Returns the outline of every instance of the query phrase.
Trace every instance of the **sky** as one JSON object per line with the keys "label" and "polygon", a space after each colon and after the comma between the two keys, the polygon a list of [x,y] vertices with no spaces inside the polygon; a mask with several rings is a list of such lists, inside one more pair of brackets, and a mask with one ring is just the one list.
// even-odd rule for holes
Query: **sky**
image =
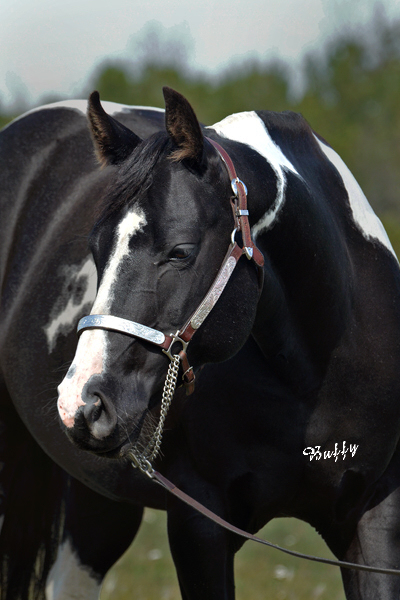
{"label": "sky", "polygon": [[[376,0],[128,0],[0,0],[0,107],[11,108],[15,102],[31,106],[52,95],[79,97],[97,68],[106,59],[140,61],[150,54],[178,55],[191,69],[216,75],[226,69],[233,69],[248,59],[254,58],[264,61],[275,59],[283,60],[290,66],[295,76],[299,73],[302,59],[309,52],[322,51],[327,42],[347,29],[357,30],[371,22],[376,10]],[[382,0],[378,3],[388,19],[400,19],[400,0]],[[157,36],[161,41],[157,46]]]}

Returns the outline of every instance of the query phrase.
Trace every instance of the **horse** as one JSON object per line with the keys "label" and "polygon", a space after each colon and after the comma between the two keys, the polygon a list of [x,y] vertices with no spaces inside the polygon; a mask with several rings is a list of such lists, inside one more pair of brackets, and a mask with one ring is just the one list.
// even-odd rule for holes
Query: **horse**
{"label": "horse", "polygon": [[[399,386],[400,275],[398,262],[386,233],[349,170],[331,147],[298,114],[254,111],[232,115],[208,128],[201,125],[188,101],[177,92],[164,87],[165,111],[101,103],[98,93],[90,95],[87,122],[81,102],[72,101],[31,111],[4,129],[0,139],[1,189],[1,270],[2,292],[1,334],[2,508],[2,598],[97,598],[103,576],[136,535],[144,505],[167,510],[169,539],[183,600],[234,599],[233,556],[243,542],[169,495],[151,479],[153,464],[183,490],[238,527],[254,532],[276,516],[294,516],[314,526],[338,559],[390,568],[399,568],[398,439],[400,428]],[[347,599],[396,598],[400,590],[399,577],[341,569]],[[182,384],[172,399],[176,379]]]}

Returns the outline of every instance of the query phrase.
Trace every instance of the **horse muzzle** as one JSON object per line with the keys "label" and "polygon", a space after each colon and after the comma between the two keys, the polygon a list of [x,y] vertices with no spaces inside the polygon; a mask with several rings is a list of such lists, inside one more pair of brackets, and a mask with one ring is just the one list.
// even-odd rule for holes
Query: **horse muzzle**
{"label": "horse muzzle", "polygon": [[[106,375],[93,374],[80,391],[72,390],[67,378],[59,387],[58,409],[65,433],[75,445],[82,449],[99,454],[110,456],[120,457],[124,448],[132,445],[138,439],[147,411],[147,402],[132,402],[132,398],[138,395],[133,393],[123,402],[125,395],[119,382]],[[123,419],[118,419],[118,410],[123,415]],[[118,406],[114,399],[118,398]]]}

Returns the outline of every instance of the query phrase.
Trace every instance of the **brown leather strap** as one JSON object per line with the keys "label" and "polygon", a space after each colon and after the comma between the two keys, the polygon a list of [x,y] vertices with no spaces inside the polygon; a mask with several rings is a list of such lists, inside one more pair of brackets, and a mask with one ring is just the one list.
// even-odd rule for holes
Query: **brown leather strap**
{"label": "brown leather strap", "polygon": [[186,346],[191,340],[194,334],[204,321],[217,302],[230,278],[235,268],[238,261],[245,251],[235,243],[230,244],[226,255],[219,271],[204,299],[194,312],[181,330],[179,330],[175,336],[168,336],[162,344],[158,344],[165,350],[171,352],[174,342],[180,342],[184,345],[184,349],[179,354],[183,371],[183,378],[187,396],[194,392],[195,378],[194,370],[189,364],[186,352]]}
{"label": "brown leather strap", "polygon": [[192,366],[190,366],[186,352],[183,350],[179,352],[183,374],[182,379],[183,379],[186,391],[186,395],[190,395],[194,392],[195,382],[195,376],[194,371]]}
{"label": "brown leather strap", "polygon": [[220,517],[200,503],[192,498],[174,485],[174,484],[157,471],[152,471],[151,477],[163,487],[176,497],[206,517],[227,530],[249,540],[257,542],[296,557],[312,561],[349,569],[379,573],[400,576],[400,570],[375,567],[337,560],[333,560],[314,556],[290,550],[253,535],[231,524]]}
{"label": "brown leather strap", "polygon": [[234,204],[234,215],[235,221],[238,225],[238,230],[242,232],[243,248],[251,249],[252,253],[251,257],[258,267],[262,268],[264,264],[264,257],[252,240],[250,226],[248,218],[247,199],[247,194],[243,182],[238,178],[235,167],[229,155],[221,145],[207,137],[206,139],[216,148],[226,166],[231,182],[235,182],[237,191]]}
{"label": "brown leather strap", "polygon": [[243,254],[243,250],[235,243],[229,245],[230,246],[219,271],[210,288],[206,296],[194,312],[181,330],[179,330],[175,336],[166,336],[163,344],[158,344],[167,354],[171,358],[172,349],[175,342],[183,344],[183,348],[179,353],[183,374],[183,379],[186,390],[186,394],[189,395],[193,393],[195,384],[195,376],[193,368],[190,366],[186,352],[186,347],[197,330],[214,307],[234,270],[238,261]]}
{"label": "brown leather strap", "polygon": [[239,247],[236,243],[232,243],[229,247],[222,264],[209,290],[203,300],[179,332],[178,336],[187,343],[191,340],[194,334],[204,321],[217,302],[230,278],[235,268],[238,261],[243,253],[243,249]]}

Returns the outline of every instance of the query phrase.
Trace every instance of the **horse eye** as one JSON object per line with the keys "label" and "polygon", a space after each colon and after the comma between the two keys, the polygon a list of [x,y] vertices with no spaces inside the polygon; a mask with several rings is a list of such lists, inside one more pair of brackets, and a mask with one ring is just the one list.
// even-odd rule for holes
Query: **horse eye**
{"label": "horse eye", "polygon": [[186,244],[179,244],[173,248],[169,255],[170,260],[182,260],[186,259],[190,257],[194,251],[197,245],[188,243]]}

